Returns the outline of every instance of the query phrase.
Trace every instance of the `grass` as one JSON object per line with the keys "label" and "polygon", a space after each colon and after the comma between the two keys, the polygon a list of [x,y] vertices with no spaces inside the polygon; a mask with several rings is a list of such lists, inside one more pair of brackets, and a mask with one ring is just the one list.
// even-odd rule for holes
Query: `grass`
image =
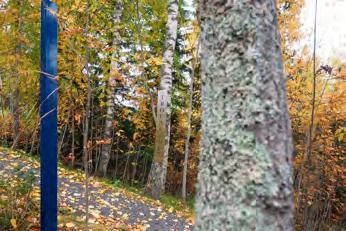
{"label": "grass", "polygon": [[[0,230],[40,230],[39,219],[39,203],[40,203],[38,195],[37,187],[34,187],[34,183],[36,178],[32,170],[24,171],[18,166],[14,166],[14,177],[11,177],[11,181],[0,180]],[[82,218],[76,216],[67,207],[59,207],[58,216],[58,223],[59,230],[84,230],[85,224]],[[99,231],[112,230],[129,230],[124,226],[119,225],[116,227],[112,227],[101,224],[94,224],[92,223],[88,225],[89,230]],[[5,152],[19,154],[22,158],[34,161],[38,161],[39,157],[34,157],[20,151],[15,152],[7,148],[0,147],[0,152]]]}
{"label": "grass", "polygon": [[[109,187],[113,188],[117,190],[122,190],[128,194],[132,194],[135,196],[140,196],[144,200],[149,203],[153,203],[164,207],[171,212],[175,212],[188,219],[193,219],[194,215],[194,197],[189,197],[185,203],[179,198],[175,196],[167,194],[162,194],[160,200],[155,200],[145,195],[143,188],[137,186],[133,186],[118,180],[112,180],[108,178],[100,178],[96,177],[95,179],[100,182]],[[15,151],[9,148],[4,147],[0,147],[0,152],[10,153],[14,153],[19,155],[24,158],[34,162],[39,162],[40,160],[39,156],[35,155],[31,155],[23,151],[19,150]],[[59,168],[62,168],[64,171],[76,173],[79,175],[83,175],[84,173],[81,169],[72,169],[67,166],[65,166],[61,163],[59,163]]]}
{"label": "grass", "polygon": [[[4,188],[4,182],[0,181],[0,191],[1,195],[0,200],[0,230],[39,230],[39,200],[28,193],[22,194],[18,194],[17,187],[7,185]],[[58,217],[58,224],[59,230],[82,230],[85,226],[84,221],[77,217],[72,213],[68,210],[63,208],[59,208]],[[104,225],[100,224],[88,224],[89,230],[97,231],[114,230]],[[116,230],[127,230],[125,227]]]}
{"label": "grass", "polygon": [[174,211],[179,213],[185,217],[190,218],[194,216],[194,197],[188,197],[186,203],[185,203],[179,198],[175,196],[168,194],[162,194],[159,200],[158,201],[153,199],[146,195],[145,194],[143,188],[139,187],[136,187],[120,181],[118,180],[115,181],[113,180],[102,178],[104,179],[101,179],[105,184],[115,188],[125,189],[126,191],[139,195],[143,197],[150,202],[154,203],[157,202],[161,203],[162,205],[171,211]]}

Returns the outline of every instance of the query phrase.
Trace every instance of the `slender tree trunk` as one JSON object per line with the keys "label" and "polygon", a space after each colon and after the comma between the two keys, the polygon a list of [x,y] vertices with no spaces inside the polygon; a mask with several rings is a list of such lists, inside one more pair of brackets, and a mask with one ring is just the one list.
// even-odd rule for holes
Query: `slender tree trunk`
{"label": "slender tree trunk", "polygon": [[185,144],[184,159],[183,170],[182,189],[182,198],[185,202],[186,200],[186,186],[187,176],[188,164],[189,152],[189,148],[191,133],[191,122],[192,112],[193,94],[194,84],[194,80],[195,60],[194,62],[195,57],[193,57],[191,70],[192,69],[190,84],[189,89],[189,101],[187,125],[187,134]]}
{"label": "slender tree trunk", "polygon": [[[114,117],[114,93],[116,85],[116,75],[119,75],[118,71],[117,62],[119,45],[120,45],[118,40],[120,36],[118,32],[118,29],[114,29],[113,40],[113,49],[114,49],[111,62],[111,66],[110,75],[108,81],[108,87],[109,91],[107,97],[107,112],[105,124],[104,134],[104,138],[107,142],[102,147],[99,166],[98,170],[99,174],[104,176],[107,174],[107,170],[110,158],[112,142],[113,119]],[[122,5],[120,3],[116,3],[114,10],[114,27],[117,27],[121,20],[122,9]]]}
{"label": "slender tree trunk", "polygon": [[[315,4],[314,25],[314,35],[313,56],[313,87],[312,92],[311,107],[311,111],[309,127],[307,137],[307,143],[306,147],[300,167],[298,174],[298,190],[296,191],[300,192],[303,179],[303,169],[306,163],[308,163],[311,161],[310,159],[312,151],[313,135],[314,128],[315,114],[317,108],[316,105],[316,80],[317,76],[316,65],[316,59],[317,31],[317,18],[318,0],[315,0]],[[300,206],[301,193],[298,193],[297,200],[297,204]]]}
{"label": "slender tree trunk", "polygon": [[1,93],[3,86],[2,76],[2,72],[0,70],[0,93]]}
{"label": "slender tree trunk", "polygon": [[125,177],[127,176],[127,171],[128,165],[130,158],[130,154],[127,154],[126,163],[125,164],[125,168],[123,173],[122,180],[125,181]]}
{"label": "slender tree trunk", "polygon": [[[63,146],[64,141],[68,126],[68,124],[65,124],[65,126],[61,139],[58,150],[58,159],[61,154],[61,150]],[[69,121],[69,118],[68,119]]]}
{"label": "slender tree trunk", "polygon": [[86,210],[85,208],[86,214],[85,225],[85,229],[88,230],[88,225],[89,211],[88,213],[89,207],[89,151],[90,153],[89,147],[89,145],[90,147],[88,135],[89,137],[89,126],[90,114],[91,98],[91,94],[90,73],[87,73],[88,77],[87,101],[86,108],[85,107],[86,112],[85,113],[83,137],[83,163],[85,175],[85,204]]}
{"label": "slender tree trunk", "polygon": [[[86,50],[86,59],[85,63],[87,80],[87,94],[84,120],[83,131],[83,162],[85,177],[85,231],[89,230],[88,226],[89,218],[89,163],[89,154],[90,150],[91,142],[89,142],[89,125],[90,121],[91,99],[92,95],[91,76],[89,64],[90,60],[90,49],[87,45]],[[88,32],[89,28],[90,19],[90,15],[88,15],[84,31],[84,35],[87,37]],[[87,3],[87,14],[90,13],[90,1],[88,0]]]}
{"label": "slender tree trunk", "polygon": [[309,161],[311,154],[312,150],[313,134],[314,123],[316,108],[315,106],[316,102],[316,79],[317,75],[316,70],[316,42],[317,20],[317,12],[318,6],[317,8],[318,0],[315,0],[315,10],[314,29],[314,38],[313,57],[313,89],[312,96],[311,109],[311,113],[308,138],[307,151],[307,156]]}
{"label": "slender tree trunk", "polygon": [[143,82],[144,80],[144,85],[146,89],[148,92],[150,99],[150,104],[152,112],[153,118],[155,124],[156,126],[157,118],[155,110],[154,98],[148,85],[148,79],[145,74],[145,70],[144,66],[145,64],[145,60],[143,48],[142,27],[140,14],[139,7],[139,0],[136,0],[136,5],[137,21],[136,26],[138,37],[139,45],[140,45],[141,73],[140,78]]}
{"label": "slender tree trunk", "polygon": [[71,131],[72,135],[71,133],[72,138],[71,151],[71,155],[72,159],[71,164],[71,168],[74,168],[75,152],[75,115],[73,111],[72,120]]}
{"label": "slender tree trunk", "polygon": [[[182,185],[181,192],[183,201],[186,202],[186,197],[187,193],[186,190],[188,166],[189,153],[189,149],[191,133],[191,121],[193,102],[194,81],[196,65],[195,65],[198,58],[199,48],[199,37],[197,36],[193,39],[183,36],[185,37],[185,41],[189,43],[192,48],[190,52],[192,58],[189,64],[192,66],[189,66],[190,82],[188,93],[189,99],[187,119],[187,131],[185,143],[184,158],[182,178]],[[188,11],[184,13],[188,15],[187,20],[193,23],[197,19],[195,12]],[[194,31],[190,34],[194,34],[198,35],[195,26],[193,26]],[[183,0],[183,8],[187,6]],[[193,16],[192,19],[189,17]]]}
{"label": "slender tree trunk", "polygon": [[19,74],[17,71],[16,76],[16,80],[14,96],[13,113],[13,141],[12,148],[15,149],[16,149],[19,137],[20,116],[19,113]]}
{"label": "slender tree trunk", "polygon": [[317,176],[312,182],[308,181],[308,185],[304,187],[309,187],[313,183],[314,183],[313,187],[318,188],[320,176],[319,172],[318,157],[314,161],[311,157],[313,146],[314,132],[315,114],[317,110],[316,101],[316,82],[317,78],[316,61],[317,30],[317,20],[318,0],[315,0],[314,28],[313,57],[313,84],[311,104],[311,110],[310,121],[307,139],[307,143],[306,150],[303,156],[303,158],[299,172],[299,179],[297,191],[298,191],[297,201],[298,207],[297,205],[296,211],[298,211],[304,207],[303,222],[304,226],[303,230],[316,230],[315,225],[319,223],[321,219],[319,216],[319,208],[316,208],[317,204],[321,204],[315,200],[319,201],[319,193],[315,193],[311,206],[306,206],[308,205],[302,203],[301,196],[307,196],[305,190],[301,190],[302,185],[303,181],[303,174],[304,166],[307,164],[314,166],[314,170],[310,174]]}
{"label": "slender tree trunk", "polygon": [[290,122],[288,114],[285,84],[281,54],[276,12],[274,0],[260,1],[251,1],[247,0],[229,1],[223,5],[220,1],[206,0],[201,2],[202,48],[202,93],[203,113],[202,117],[203,135],[199,169],[196,210],[196,230],[243,230],[288,231],[293,230],[293,204],[291,159],[292,151]]}
{"label": "slender tree trunk", "polygon": [[144,164],[143,169],[144,167],[143,172],[142,179],[141,180],[142,184],[144,184],[146,179],[147,167],[147,155],[145,155],[144,158]]}
{"label": "slender tree trunk", "polygon": [[168,0],[168,10],[167,31],[164,49],[163,58],[163,63],[161,71],[160,89],[158,93],[157,115],[156,128],[155,148],[153,161],[146,186],[145,191],[146,194],[156,199],[160,197],[160,193],[164,191],[167,171],[168,155],[170,140],[171,114],[171,104],[172,74],[173,57],[175,49],[175,45],[177,37],[178,15],[178,0]]}
{"label": "slender tree trunk", "polygon": [[[113,96],[116,82],[115,80],[115,76],[110,76],[108,81],[108,85],[109,93],[107,97],[107,111],[105,124],[104,133],[104,139],[106,143],[102,145],[100,160],[98,167],[98,171],[100,175],[105,176],[106,176],[107,172],[108,165],[109,163],[111,150],[112,142],[112,131],[113,127],[114,109],[114,98]],[[112,65],[111,63],[112,69],[116,68],[116,64],[114,65],[112,60]]]}
{"label": "slender tree trunk", "polygon": [[132,174],[131,185],[133,185],[135,181],[135,177],[137,172],[138,161],[140,153],[140,149],[137,151],[139,151],[137,154],[137,152],[135,153],[136,157],[135,158],[135,162],[131,162],[134,164],[132,164],[133,168]]}
{"label": "slender tree trunk", "polygon": [[115,156],[115,167],[113,175],[113,176],[114,181],[117,177],[118,164],[119,148],[119,138],[117,135],[117,142]]}
{"label": "slender tree trunk", "polygon": [[4,106],[5,108],[4,100],[5,102],[4,95],[2,93],[3,86],[2,73],[0,70],[0,106],[2,118],[4,118]]}
{"label": "slender tree trunk", "polygon": [[39,122],[35,122],[34,131],[32,135],[32,139],[30,152],[28,153],[33,154],[34,154],[36,139],[37,133],[37,129],[36,129],[38,126]]}
{"label": "slender tree trunk", "polygon": [[19,83],[20,79],[19,72],[20,65],[19,61],[21,52],[21,41],[20,43],[21,29],[21,1],[17,1],[18,11],[18,18],[16,35],[17,39],[16,44],[16,51],[15,58],[16,56],[15,67],[15,79],[16,77],[14,89],[15,87],[13,101],[14,99],[13,106],[13,112],[12,110],[13,118],[13,141],[12,148],[16,148],[20,133],[20,122],[19,101],[19,92],[20,94],[19,87]]}

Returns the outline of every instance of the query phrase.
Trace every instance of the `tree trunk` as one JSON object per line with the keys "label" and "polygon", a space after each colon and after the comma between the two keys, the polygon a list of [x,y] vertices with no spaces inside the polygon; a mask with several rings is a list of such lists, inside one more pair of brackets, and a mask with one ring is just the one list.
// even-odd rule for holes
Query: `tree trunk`
{"label": "tree trunk", "polygon": [[22,24],[21,19],[21,1],[17,1],[18,12],[17,27],[16,39],[16,52],[15,57],[16,57],[14,74],[16,78],[15,84],[14,89],[15,87],[13,101],[14,99],[13,106],[13,112],[12,110],[13,118],[13,140],[12,149],[16,149],[20,133],[20,121],[19,100],[19,96],[20,92],[19,88],[20,78],[19,74],[21,49],[22,45],[21,43],[20,36],[22,36],[21,31]]}
{"label": "tree trunk", "polygon": [[155,110],[154,97],[148,85],[148,79],[145,74],[145,60],[143,48],[143,41],[142,30],[141,17],[139,9],[139,0],[136,0],[136,6],[137,20],[136,27],[138,36],[138,40],[140,47],[140,53],[141,65],[140,67],[141,71],[140,80],[142,80],[144,84],[144,86],[148,93],[150,98],[150,104],[152,112],[154,122],[156,126],[156,123],[157,119]]}
{"label": "tree trunk", "polygon": [[138,161],[140,154],[140,147],[139,150],[136,150],[135,148],[135,154],[136,156],[135,161],[134,163],[133,161],[131,165],[133,166],[132,176],[131,183],[132,186],[135,182],[135,179],[137,171]]}
{"label": "tree trunk", "polygon": [[117,142],[115,156],[115,168],[113,172],[113,180],[116,180],[117,178],[118,163],[119,149],[119,137],[117,134]]}
{"label": "tree trunk", "polygon": [[0,70],[0,72],[0,94],[1,92],[3,87],[2,74]]}
{"label": "tree trunk", "polygon": [[[193,57],[191,70],[192,70],[189,89],[189,102],[187,126],[187,134],[185,142],[184,160],[183,169],[182,189],[182,197],[183,201],[186,201],[186,186],[187,176],[188,164],[189,152],[189,148],[191,133],[191,125],[192,109],[193,97],[194,83],[194,79],[195,61],[194,61],[196,57]],[[197,45],[198,47],[198,42]]]}
{"label": "tree trunk", "polygon": [[165,42],[163,57],[163,63],[161,71],[160,89],[158,93],[157,115],[156,128],[155,148],[153,161],[146,186],[145,193],[153,198],[158,199],[164,190],[167,170],[168,155],[170,139],[171,113],[171,104],[172,74],[172,67],[176,41],[177,37],[178,15],[178,0],[168,0],[168,9],[167,32]]}
{"label": "tree trunk", "polygon": [[[20,127],[20,123],[19,104],[19,74],[16,70],[16,80],[14,96],[13,112],[13,141],[12,148],[15,149],[16,149],[20,133],[19,129]],[[17,66],[19,69],[19,65],[17,61]],[[18,55],[17,53],[16,57]]]}
{"label": "tree trunk", "polygon": [[202,90],[203,114],[202,119],[203,131],[202,148],[199,168],[196,210],[196,230],[261,230],[272,231],[277,230],[288,231],[293,230],[293,215],[291,155],[292,151],[290,122],[288,114],[285,84],[274,0],[262,1],[251,1],[247,0],[231,1],[221,5],[220,1],[204,0],[201,4],[202,46]]}
{"label": "tree trunk", "polygon": [[73,110],[72,121],[71,129],[72,131],[71,130],[72,135],[71,133],[72,138],[71,143],[72,143],[71,146],[71,158],[72,156],[71,164],[71,168],[74,168],[75,152],[75,115]]}
{"label": "tree trunk", "polygon": [[3,86],[2,73],[0,70],[0,104],[1,114],[3,118],[4,116],[4,111],[5,103],[4,105],[5,97],[2,93]]}
{"label": "tree trunk", "polygon": [[[115,80],[115,76],[111,75],[109,78],[108,83],[108,88],[109,90],[107,98],[107,113],[105,121],[104,136],[105,145],[104,143],[102,146],[100,160],[99,164],[98,169],[99,174],[106,177],[108,165],[109,163],[111,150],[112,142],[112,131],[113,127],[114,109],[114,96],[113,98],[116,81]],[[114,61],[112,61],[111,65],[111,69],[116,68],[116,62],[114,65]]]}
{"label": "tree trunk", "polygon": [[87,78],[87,99],[85,111],[85,116],[83,130],[83,163],[85,175],[85,212],[85,226],[86,230],[88,230],[89,208],[89,154],[90,150],[89,129],[90,116],[91,100],[91,90],[92,92],[91,85],[91,80],[89,71],[88,69]]}
{"label": "tree trunk", "polygon": [[[111,149],[112,145],[112,132],[113,128],[114,108],[114,94],[116,83],[116,75],[118,75],[118,71],[117,62],[119,46],[120,45],[118,40],[120,36],[116,27],[113,36],[113,53],[111,62],[111,66],[110,75],[108,81],[108,87],[109,91],[107,97],[107,112],[104,131],[104,139],[106,142],[102,147],[99,166],[98,169],[98,173],[103,176],[106,176],[107,172],[107,168],[110,160]],[[113,23],[114,21],[114,28],[120,23],[122,10],[122,5],[119,3],[115,4]]]}
{"label": "tree trunk", "polygon": [[[89,186],[89,157],[90,149],[92,146],[91,140],[89,140],[89,126],[90,120],[91,102],[92,92],[90,66],[89,62],[90,60],[90,47],[86,46],[86,59],[85,63],[87,80],[87,94],[85,111],[85,115],[83,127],[83,163],[85,178],[85,230],[89,230],[88,226],[89,218],[89,193],[90,195]],[[88,33],[90,22],[90,15],[88,15],[85,27],[84,32],[86,38]],[[90,13],[90,1],[88,0],[87,3],[87,14]]]}
{"label": "tree trunk", "polygon": [[127,173],[128,169],[128,165],[130,158],[130,154],[127,154],[126,163],[125,164],[125,168],[123,173],[122,180],[125,181],[125,178],[129,175]]}

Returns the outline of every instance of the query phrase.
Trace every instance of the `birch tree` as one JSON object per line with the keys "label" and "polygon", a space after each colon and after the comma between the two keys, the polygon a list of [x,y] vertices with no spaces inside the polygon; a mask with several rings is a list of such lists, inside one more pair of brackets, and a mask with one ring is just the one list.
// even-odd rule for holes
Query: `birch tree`
{"label": "birch tree", "polygon": [[182,186],[182,198],[185,203],[186,200],[186,187],[187,177],[188,165],[189,153],[189,149],[191,134],[191,126],[192,108],[193,100],[194,78],[194,74],[195,64],[194,66],[195,61],[192,61],[192,68],[191,66],[192,72],[189,87],[188,96],[189,94],[189,99],[187,121],[187,133],[185,142],[184,157],[183,171]]}
{"label": "birch tree", "polygon": [[199,48],[199,32],[195,32],[191,37],[194,38],[193,44],[191,45],[192,49],[191,71],[189,88],[188,93],[189,98],[187,118],[187,133],[185,142],[184,157],[183,169],[182,186],[182,197],[183,201],[186,201],[187,191],[186,186],[187,188],[187,181],[188,163],[190,151],[189,148],[190,144],[191,132],[192,128],[191,127],[192,117],[193,101],[194,85],[196,62],[198,60]]}
{"label": "birch tree", "polygon": [[117,61],[120,42],[119,41],[120,35],[118,31],[118,26],[120,22],[121,18],[122,10],[122,5],[117,1],[114,7],[114,17],[113,21],[115,29],[114,29],[112,45],[113,47],[113,52],[111,60],[111,67],[110,74],[107,85],[108,86],[107,105],[107,112],[105,121],[104,136],[105,143],[102,147],[102,150],[100,158],[100,163],[98,169],[99,173],[105,176],[107,173],[107,168],[109,163],[111,151],[112,141],[112,136],[114,113],[114,93],[116,85],[116,75],[118,75],[118,66]]}
{"label": "birch tree", "polygon": [[293,230],[293,213],[291,166],[291,155],[292,151],[290,122],[287,107],[285,81],[282,62],[275,4],[275,0],[259,1],[241,0],[228,2],[222,5],[220,1],[204,0],[200,6],[202,33],[202,97],[203,111],[202,122],[203,130],[202,149],[199,168],[197,201],[196,206],[197,213],[196,230],[279,230],[286,231]]}
{"label": "birch tree", "polygon": [[161,70],[160,89],[159,87],[158,96],[156,126],[155,148],[153,160],[147,183],[145,190],[146,194],[158,199],[162,191],[164,191],[167,169],[169,145],[170,141],[171,113],[171,94],[173,77],[172,72],[173,60],[177,36],[178,18],[178,0],[168,0],[168,17],[166,26],[167,30],[164,47],[163,60],[163,64]]}

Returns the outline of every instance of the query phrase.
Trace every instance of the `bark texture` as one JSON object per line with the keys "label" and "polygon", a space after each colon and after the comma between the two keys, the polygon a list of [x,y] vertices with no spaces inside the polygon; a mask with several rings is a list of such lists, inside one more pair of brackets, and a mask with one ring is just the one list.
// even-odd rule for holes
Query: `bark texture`
{"label": "bark texture", "polygon": [[293,215],[291,155],[292,151],[290,122],[287,107],[285,81],[281,57],[280,42],[274,0],[261,1],[245,0],[230,1],[212,0],[201,0],[200,11],[202,30],[202,74],[203,130],[202,149],[199,168],[196,210],[197,211],[196,230],[255,230],[272,231],[277,230],[288,231],[293,230]]}
{"label": "bark texture", "polygon": [[[173,76],[172,75],[172,67],[176,41],[177,37],[178,15],[178,0],[168,0],[168,17],[166,27],[167,27],[167,31],[164,48],[163,59],[164,64],[162,66],[161,72],[160,87],[158,99],[157,113],[156,130],[155,149],[153,161],[146,186],[145,192],[154,198],[158,199],[165,186],[165,180],[167,171],[168,155],[170,139],[171,115],[171,93]],[[162,92],[163,98],[159,97]]]}
{"label": "bark texture", "polygon": [[[114,93],[116,85],[116,75],[118,75],[118,68],[117,64],[118,54],[119,45],[120,45],[118,40],[120,36],[116,28],[113,36],[113,40],[112,42],[114,51],[112,55],[110,75],[108,81],[107,85],[108,89],[107,102],[107,112],[105,122],[104,135],[104,139],[106,142],[102,147],[100,159],[100,163],[98,169],[99,174],[106,177],[108,165],[109,164],[112,144],[113,118],[114,120]],[[115,5],[113,22],[115,27],[119,24],[121,20],[122,8],[122,4],[118,3]]]}

